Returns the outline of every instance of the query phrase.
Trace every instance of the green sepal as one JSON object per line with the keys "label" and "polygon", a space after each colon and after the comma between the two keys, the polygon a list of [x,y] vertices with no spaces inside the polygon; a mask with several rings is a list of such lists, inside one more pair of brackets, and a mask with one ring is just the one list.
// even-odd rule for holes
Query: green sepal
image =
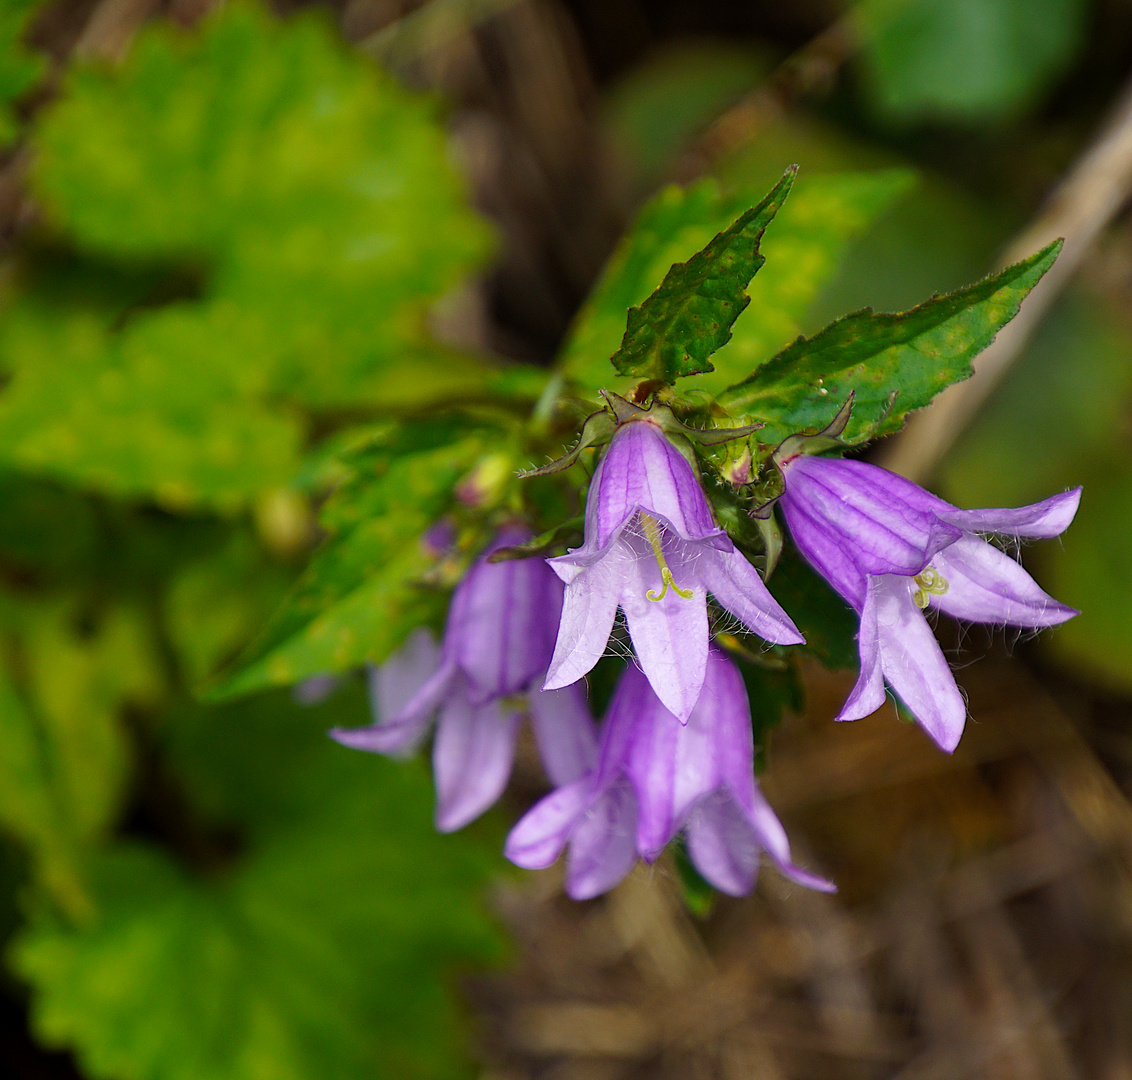
{"label": "green sepal", "polygon": [[708,357],[731,339],[731,326],[749,302],[746,287],[765,260],[758,250],[763,234],[790,191],[797,166],[789,168],[776,186],[762,202],[745,213],[687,262],[673,265],[658,288],[639,306],[630,309],[622,344],[610,361],[619,374],[670,383],[678,378],[715,370]]}

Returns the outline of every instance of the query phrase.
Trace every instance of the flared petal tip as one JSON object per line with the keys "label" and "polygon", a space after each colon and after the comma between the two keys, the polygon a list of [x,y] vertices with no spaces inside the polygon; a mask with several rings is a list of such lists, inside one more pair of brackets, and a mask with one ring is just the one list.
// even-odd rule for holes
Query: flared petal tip
{"label": "flared petal tip", "polygon": [[329,730],[327,734],[338,743],[349,748],[393,756],[401,756],[411,753],[415,748],[421,733],[418,725],[376,725],[358,728],[334,728]]}
{"label": "flared petal tip", "polygon": [[778,867],[781,873],[790,880],[797,884],[807,888],[826,893],[836,893],[838,889],[836,884],[828,879],[801,869],[792,864],[783,864]]}

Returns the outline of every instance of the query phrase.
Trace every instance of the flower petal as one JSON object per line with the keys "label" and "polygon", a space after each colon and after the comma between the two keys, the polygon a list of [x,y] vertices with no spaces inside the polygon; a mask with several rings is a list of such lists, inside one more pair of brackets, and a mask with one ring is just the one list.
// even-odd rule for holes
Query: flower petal
{"label": "flower petal", "polygon": [[760,789],[756,786],[753,807],[749,814],[749,819],[761,843],[783,875],[806,887],[828,892],[836,892],[836,886],[829,880],[801,869],[793,863],[787,836],[781,822]]}
{"label": "flower petal", "polygon": [[885,677],[906,706],[935,742],[945,751],[952,752],[961,737],[966,717],[966,705],[940,647],[922,612],[914,604],[910,580],[894,576],[882,576],[870,579],[870,590],[875,598],[877,618],[877,632],[881,666]]}
{"label": "flower petal", "polygon": [[561,688],[577,681],[587,674],[605,652],[616,613],[623,575],[631,572],[631,558],[618,544],[599,562],[585,568],[567,587],[555,647],[543,688],[549,690]]}
{"label": "flower petal", "polygon": [[727,538],[714,520],[699,480],[689,463],[656,425],[648,421],[631,421],[619,427],[591,483],[587,506],[584,548],[578,550],[592,556],[604,550],[640,509],[665,519],[675,533],[686,539]]}
{"label": "flower petal", "polygon": [[[691,576],[681,576],[686,567],[677,562],[672,568],[678,586],[692,592],[689,598],[670,587],[665,592],[656,558],[647,550],[639,554],[622,578],[620,601],[634,648],[642,669],[659,699],[682,723],[686,722],[703,686],[707,661],[708,633],[705,589]],[[618,546],[645,545],[640,537],[623,536]],[[649,592],[660,599],[649,599]]]}
{"label": "flower petal", "polygon": [[445,634],[445,653],[453,657],[470,682],[470,699],[475,705],[489,698],[522,692],[536,676],[546,670],[553,648],[553,637],[561,608],[563,585],[542,558],[512,559],[493,564],[486,559],[497,548],[529,538],[529,531],[512,528],[501,530],[494,542],[468,571],[454,594]]}
{"label": "flower petal", "polygon": [[435,825],[439,831],[450,832],[460,828],[481,814],[498,799],[510,775],[519,720],[518,713],[503,710],[498,700],[475,706],[471,705],[464,695],[456,695],[447,700],[438,723],[433,752],[433,760],[438,802]]}
{"label": "flower petal", "polygon": [[858,461],[802,455],[785,464],[783,471],[786,488],[784,504],[803,503],[824,534],[839,534],[850,542],[854,564],[867,575],[919,573],[934,553],[960,537],[962,530],[941,520],[941,513],[955,509],[949,504],[895,473]]}
{"label": "flower petal", "polygon": [[886,699],[879,641],[878,610],[876,593],[867,583],[864,604],[861,614],[858,635],[860,663],[860,671],[857,682],[837,717],[836,721],[852,721],[869,716],[883,705]]}
{"label": "flower petal", "polygon": [[561,689],[548,691],[535,689],[529,694],[533,728],[541,759],[548,776],[555,785],[561,786],[576,780],[595,765],[597,743],[594,722],[587,706],[584,684],[577,682]]}
{"label": "flower petal", "polygon": [[1060,603],[1045,593],[1017,561],[991,544],[975,536],[968,536],[935,557],[933,564],[948,582],[948,591],[942,595],[929,597],[933,606],[956,618],[968,621],[1038,628],[1057,625],[1078,614],[1076,610]]}
{"label": "flower petal", "polygon": [[715,598],[719,604],[765,640],[778,644],[802,644],[805,640],[791,619],[770,593],[757,570],[737,548],[728,552],[700,551],[694,565],[700,581]]}
{"label": "flower petal", "polygon": [[760,849],[754,830],[739,807],[726,791],[718,790],[696,804],[689,813],[686,830],[688,854],[697,871],[718,890],[732,896],[745,896],[753,889],[758,872]]}
{"label": "flower petal", "polygon": [[592,797],[592,784],[587,776],[560,788],[545,797],[523,816],[510,832],[505,843],[504,854],[513,863],[527,869],[540,869],[550,866],[558,857],[568,840],[576,822],[586,809]]}
{"label": "flower petal", "polygon": [[954,509],[937,514],[941,520],[967,531],[996,533],[1037,538],[1047,538],[1060,535],[1071,523],[1078,508],[1082,489],[1079,487],[1034,504],[1014,509],[984,509],[964,510]]}
{"label": "flower petal", "polygon": [[375,721],[390,720],[398,716],[438,669],[440,661],[440,650],[431,632],[426,627],[419,627],[409,635],[403,645],[382,664],[369,666],[368,677],[370,701]]}
{"label": "flower petal", "polygon": [[628,873],[636,861],[635,837],[636,833],[637,801],[628,781],[622,780],[611,785],[601,793],[575,827],[571,841],[566,874],[566,891],[575,900],[589,899],[608,891]]}

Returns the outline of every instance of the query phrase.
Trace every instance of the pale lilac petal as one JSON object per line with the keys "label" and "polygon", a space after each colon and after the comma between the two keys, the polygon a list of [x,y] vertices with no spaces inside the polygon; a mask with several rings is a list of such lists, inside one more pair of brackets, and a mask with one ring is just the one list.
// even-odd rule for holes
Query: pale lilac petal
{"label": "pale lilac petal", "polygon": [[867,717],[884,705],[886,698],[881,660],[878,619],[878,605],[876,591],[867,586],[864,604],[861,614],[858,635],[860,670],[857,682],[837,717],[837,721],[851,721]]}
{"label": "pale lilac petal", "polygon": [[436,824],[439,831],[450,832],[460,828],[481,814],[499,798],[510,775],[519,720],[518,713],[503,709],[499,700],[473,707],[462,694],[447,700],[438,723],[433,750],[433,760],[438,802]]}
{"label": "pale lilac petal", "polygon": [[592,555],[604,550],[640,509],[665,520],[676,533],[686,539],[726,538],[714,520],[698,478],[689,463],[656,425],[648,421],[634,421],[622,425],[616,433],[591,483],[588,502],[584,553]]}
{"label": "pale lilac petal", "polygon": [[508,835],[504,850],[505,856],[515,864],[527,869],[541,869],[549,866],[556,860],[566,844],[577,821],[585,811],[592,798],[592,786],[588,777],[559,788],[545,797],[523,816]]}
{"label": "pale lilac petal", "polygon": [[[429,719],[449,693],[454,683],[462,680],[459,675],[454,661],[445,657],[436,671],[393,716],[380,718],[389,722],[385,726],[406,723],[413,723],[423,719]],[[375,702],[371,692],[371,706],[378,707],[379,703]]]}
{"label": "pale lilac petal", "polygon": [[[648,557],[642,555],[636,559],[632,571],[624,575],[620,601],[637,658],[657,697],[682,723],[686,722],[702,689],[707,661],[708,633],[705,589],[690,579],[680,580],[680,567],[673,567],[678,585],[692,592],[692,597],[684,597],[671,587],[661,596],[663,585],[658,565],[650,550]],[[649,592],[661,599],[649,600]]]}
{"label": "pale lilac petal", "polygon": [[328,734],[339,743],[350,748],[402,758],[410,756],[417,750],[427,735],[432,719],[431,713],[424,713],[400,722],[347,729],[341,728],[331,729]]}
{"label": "pale lilac petal", "polygon": [[529,539],[529,531],[513,527],[501,530],[494,542],[461,580],[454,595],[445,635],[445,653],[452,657],[469,680],[471,701],[476,704],[491,697],[514,694],[525,689],[536,676],[545,672],[553,649],[554,635],[562,602],[563,585],[542,558],[511,559],[493,563],[486,560],[493,550]]}
{"label": "pale lilac petal", "polygon": [[438,670],[440,663],[440,650],[431,632],[426,627],[419,627],[409,635],[402,647],[380,665],[371,665],[368,671],[368,682],[371,707],[376,722],[397,717],[419,691]]}
{"label": "pale lilac petal", "polygon": [[567,864],[566,891],[575,900],[590,899],[609,890],[627,874],[636,861],[636,835],[637,801],[628,782],[618,782],[608,787],[592,804],[574,827]]}
{"label": "pale lilac petal", "polygon": [[533,728],[543,766],[550,780],[559,787],[577,779],[593,767],[596,758],[597,740],[594,722],[587,705],[584,683],[578,682],[561,689],[548,691],[534,690],[529,694]]}
{"label": "pale lilac petal", "polygon": [[806,887],[828,892],[836,892],[836,886],[829,880],[801,869],[793,863],[786,832],[777,816],[760,789],[756,786],[753,807],[749,814],[749,819],[761,843],[784,876]]}
{"label": "pale lilac petal", "polygon": [[548,691],[572,684],[586,675],[605,652],[616,614],[623,576],[632,572],[632,554],[616,544],[605,559],[586,568],[566,590],[555,647],[543,687]]}
{"label": "pale lilac petal", "polygon": [[292,691],[292,697],[296,704],[307,706],[317,705],[325,701],[342,685],[344,678],[341,674],[322,674],[312,676],[293,686]]}
{"label": "pale lilac petal", "polygon": [[778,644],[803,644],[804,639],[791,619],[772,596],[755,568],[738,549],[733,548],[730,552],[701,552],[695,565],[701,582],[721,606],[732,614],[751,630],[766,640]]}
{"label": "pale lilac petal", "polygon": [[951,510],[952,506],[892,472],[862,462],[803,455],[791,460],[784,468],[786,491],[783,497],[784,505],[801,504],[810,517],[821,524],[821,532],[840,535],[850,541],[854,565],[865,574],[917,574],[936,551],[959,538],[962,530],[940,521],[938,510]]}
{"label": "pale lilac petal", "polygon": [[802,555],[859,614],[862,610],[867,596],[867,576],[855,561],[855,546],[851,540],[828,528],[828,524],[812,515],[803,499],[791,497],[788,490],[778,504],[782,510],[791,538]]}
{"label": "pale lilac petal", "polygon": [[[417,750],[427,734],[434,715],[443,700],[451,693],[463,694],[462,680],[451,661],[446,661],[411,694],[392,715],[383,710],[379,668],[370,668],[369,683],[371,706],[379,722],[367,727],[352,729],[333,729],[329,733],[336,741],[351,748],[398,757],[408,757]],[[424,662],[430,650],[418,639],[411,647],[412,655],[391,681],[387,690],[392,696],[385,704],[389,704],[412,691],[411,683],[426,673],[427,667]],[[392,656],[386,665],[398,662]],[[414,669],[407,676],[406,669]]]}
{"label": "pale lilac petal", "polygon": [[1082,489],[1078,488],[1056,495],[1038,503],[1014,509],[978,509],[966,510],[952,509],[938,513],[941,520],[967,531],[995,533],[1036,538],[1048,538],[1060,535],[1071,523],[1077,511]]}
{"label": "pale lilac petal", "polygon": [[949,752],[953,751],[961,736],[966,718],[966,706],[945,658],[923,614],[912,599],[912,587],[909,579],[892,576],[870,578],[870,589],[876,601],[878,643],[882,670],[886,679],[916,719],[939,746]]}
{"label": "pale lilac petal", "polygon": [[1019,563],[1001,550],[975,536],[968,536],[934,558],[933,565],[948,582],[948,591],[942,595],[930,595],[931,605],[953,617],[967,621],[1038,628],[1057,625],[1078,614],[1076,610],[1058,602],[1043,591]]}
{"label": "pale lilac petal", "polygon": [[706,797],[694,806],[689,814],[686,829],[686,840],[689,857],[700,875],[718,890],[731,896],[743,896],[751,892],[756,880],[759,863],[760,849],[755,831],[733,799],[725,791],[719,790]]}

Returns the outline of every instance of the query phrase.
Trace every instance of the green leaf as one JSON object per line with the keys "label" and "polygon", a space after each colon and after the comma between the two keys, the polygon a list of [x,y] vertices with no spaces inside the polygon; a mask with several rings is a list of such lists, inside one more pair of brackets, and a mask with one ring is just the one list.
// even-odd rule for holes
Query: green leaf
{"label": "green leaf", "polygon": [[859,619],[851,608],[799,555],[792,544],[786,544],[771,578],[775,597],[788,612],[806,640],[804,650],[814,656],[829,669],[855,669],[860,665],[856,637]]}
{"label": "green leaf", "polygon": [[165,691],[143,618],[127,605],[109,606],[97,618],[81,610],[72,599],[30,604],[11,603],[5,611],[9,648],[18,661],[12,669],[19,677],[19,689],[0,674],[0,825],[28,847],[34,857],[36,876],[57,904],[75,918],[89,913],[89,901],[84,882],[85,865],[93,848],[104,842],[121,811],[127,791],[133,753],[122,722],[123,706],[152,707]]}
{"label": "green leaf", "polygon": [[[476,829],[457,838],[436,835],[431,822],[431,788],[423,769],[345,750],[324,736],[327,725],[344,720],[343,711],[299,710],[279,694],[233,710],[203,710],[181,721],[172,751],[193,792],[213,795],[211,807],[229,821],[251,827],[248,853],[207,873],[189,871],[150,846],[125,845],[97,859],[93,881],[98,918],[76,929],[41,911],[14,947],[13,966],[34,985],[33,1024],[45,1044],[73,1048],[85,1074],[110,1080],[229,1080],[353,1078],[444,1079],[461,1074],[463,1032],[446,984],[455,967],[497,957],[500,944],[479,897],[497,857],[486,854],[499,840]],[[346,709],[365,708],[357,695],[350,695]]]}
{"label": "green leaf", "polygon": [[855,397],[852,415],[843,437],[849,440],[869,433],[882,434],[897,430],[908,412],[926,405],[941,389],[971,375],[971,360],[992,341],[996,333],[1015,315],[1022,300],[1052,264],[1062,245],[1058,240],[1035,255],[972,286],[928,301],[906,313],[877,314],[867,309],[835,321],[813,337],[799,339],[717,399],[734,417],[767,423],[759,435],[760,441],[772,446],[794,432],[823,429],[853,392]]}
{"label": "green leaf", "polygon": [[22,40],[34,10],[39,5],[39,0],[5,0],[0,6],[0,147],[9,144],[17,137],[19,129],[18,119],[11,107],[12,102],[28,91],[41,77],[44,67],[43,59],[29,51],[23,44]]}
{"label": "green leaf", "polygon": [[[490,242],[486,226],[470,211],[453,170],[435,101],[411,94],[343,44],[323,18],[310,13],[281,23],[238,1],[218,8],[191,34],[155,23],[142,32],[124,65],[76,68],[36,127],[34,185],[52,226],[83,254],[69,275],[61,241],[30,265],[0,328],[0,354],[10,381],[0,398],[0,461],[117,496],[154,499],[172,510],[236,510],[283,482],[295,468],[307,431],[306,411],[362,405],[370,409],[421,408],[452,395],[491,395],[499,378],[488,362],[439,349],[428,330],[433,308],[484,258]],[[89,287],[102,273],[126,287],[131,303]]]}
{"label": "green leaf", "polygon": [[[442,424],[430,430],[418,426],[390,431],[372,448],[363,445],[354,452],[370,466],[341,488],[323,507],[321,523],[334,534],[319,551],[238,672],[211,692],[214,698],[226,698],[271,685],[290,684],[313,675],[344,671],[367,662],[380,662],[399,645],[411,628],[439,614],[443,600],[436,590],[422,587],[422,580],[434,561],[420,541],[424,532],[440,516],[457,480],[471,467],[484,445],[477,436],[428,448],[428,437],[440,437]],[[422,448],[404,453],[404,439]]]}
{"label": "green leaf", "polygon": [[732,325],[747,304],[746,286],[765,260],[759,253],[759,242],[789,192],[796,170],[791,168],[761,203],[747,211],[685,263],[677,263],[669,270],[659,287],[638,307],[630,308],[622,344],[610,361],[620,375],[671,382],[677,378],[713,370],[708,357],[730,339]]}
{"label": "green leaf", "polygon": [[1084,0],[860,0],[857,6],[867,75],[875,102],[884,113],[900,119],[943,118],[978,120],[1010,114],[1031,103],[1071,62],[1083,40],[1088,7]]}
{"label": "green leaf", "polygon": [[[696,377],[693,385],[715,390],[727,385],[781,348],[801,331],[800,323],[818,293],[837,268],[851,239],[869,226],[908,185],[912,175],[904,170],[800,177],[761,243],[761,251],[769,260],[749,286],[750,304],[732,327],[732,339],[711,358],[716,370]],[[625,309],[644,303],[654,286],[674,262],[688,260],[749,205],[749,194],[724,195],[713,179],[685,188],[667,187],[642,210],[633,228],[617,250],[575,322],[561,359],[565,372],[592,393],[613,381],[606,358],[615,351],[623,330]]]}

